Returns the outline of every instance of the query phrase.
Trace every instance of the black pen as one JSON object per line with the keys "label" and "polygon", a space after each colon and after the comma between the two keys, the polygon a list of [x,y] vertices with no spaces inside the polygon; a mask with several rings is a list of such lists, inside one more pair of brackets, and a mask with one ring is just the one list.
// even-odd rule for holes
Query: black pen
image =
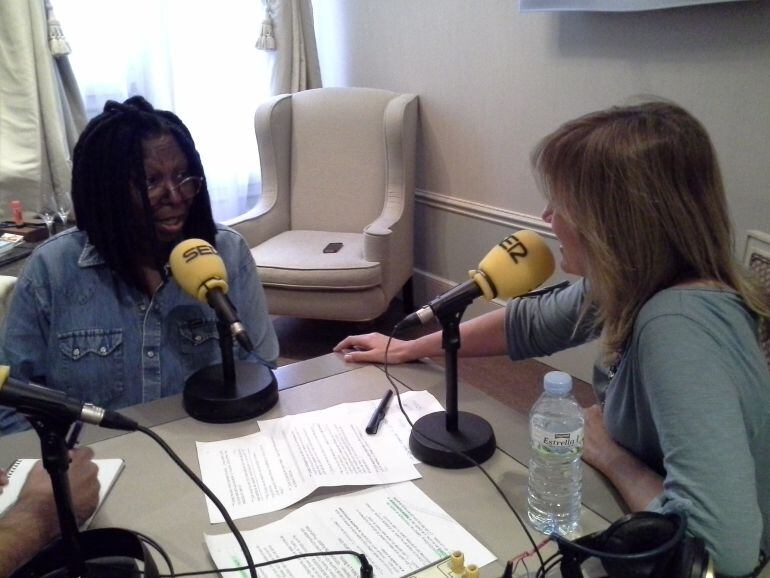
{"label": "black pen", "polygon": [[388,405],[393,394],[393,390],[388,389],[378,405],[368,424],[365,429],[366,433],[370,435],[377,433],[380,423],[384,419]]}
{"label": "black pen", "polygon": [[68,449],[73,449],[78,442],[80,433],[83,427],[83,421],[76,421],[74,424],[66,442]]}

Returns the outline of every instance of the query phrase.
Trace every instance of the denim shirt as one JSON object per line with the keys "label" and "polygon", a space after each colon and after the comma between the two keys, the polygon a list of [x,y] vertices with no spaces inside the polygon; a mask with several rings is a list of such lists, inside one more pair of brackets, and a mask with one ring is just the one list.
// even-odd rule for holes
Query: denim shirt
{"label": "denim shirt", "polygon": [[[74,398],[109,409],[117,409],[180,393],[187,378],[200,369],[222,362],[214,310],[185,293],[171,276],[162,284],[152,297],[124,283],[107,265],[83,232],[72,228],[43,243],[30,257],[15,287],[2,336],[0,362],[11,366],[11,374],[16,378],[35,381],[65,392]],[[217,225],[216,248],[228,270],[229,296],[255,347],[251,356],[234,343],[234,355],[237,359],[259,362],[274,367],[278,356],[278,341],[268,314],[264,294],[251,253],[241,235],[224,225]],[[25,418],[9,408],[0,407],[0,432],[7,433],[29,427]]]}

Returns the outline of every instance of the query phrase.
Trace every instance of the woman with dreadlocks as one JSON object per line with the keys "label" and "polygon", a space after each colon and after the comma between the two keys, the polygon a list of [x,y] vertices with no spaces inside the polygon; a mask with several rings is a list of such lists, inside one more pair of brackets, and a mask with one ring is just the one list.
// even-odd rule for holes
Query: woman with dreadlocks
{"label": "woman with dreadlocks", "polygon": [[[187,378],[202,368],[221,362],[215,311],[187,295],[169,275],[166,263],[174,246],[185,238],[200,238],[215,246],[228,271],[231,298],[255,348],[251,355],[236,346],[235,354],[241,359],[274,366],[279,349],[253,259],[243,238],[232,229],[214,223],[202,164],[189,130],[174,113],[155,109],[143,97],[135,96],[122,103],[108,101],[103,112],[88,123],[75,148],[73,157],[72,198],[78,226],[43,242],[29,259],[15,287],[3,335],[1,357],[14,377],[45,384],[77,398],[112,410],[180,393]],[[0,432],[25,430],[27,421],[8,408],[0,408]]]}

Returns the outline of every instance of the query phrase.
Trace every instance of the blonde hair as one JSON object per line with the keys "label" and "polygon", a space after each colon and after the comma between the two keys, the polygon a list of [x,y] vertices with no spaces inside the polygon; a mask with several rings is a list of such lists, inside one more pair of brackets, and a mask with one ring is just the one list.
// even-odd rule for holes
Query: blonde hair
{"label": "blonde hair", "polygon": [[532,162],[543,191],[551,204],[576,229],[587,256],[586,265],[592,303],[598,311],[596,323],[602,327],[605,356],[608,361],[624,348],[631,334],[636,317],[643,304],[658,291],[687,280],[715,281],[736,291],[750,309],[766,322],[770,314],[770,299],[733,258],[731,228],[723,186],[715,151],[704,127],[683,108],[669,102],[655,101],[633,106],[617,107],[588,114],[565,124],[542,140],[533,152]]}

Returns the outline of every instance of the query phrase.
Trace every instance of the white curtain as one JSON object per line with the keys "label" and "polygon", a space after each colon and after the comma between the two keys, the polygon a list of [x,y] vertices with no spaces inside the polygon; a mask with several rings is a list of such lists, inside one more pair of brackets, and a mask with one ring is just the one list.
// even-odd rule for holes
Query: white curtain
{"label": "white curtain", "polygon": [[13,200],[20,200],[25,211],[36,212],[53,197],[62,198],[69,195],[71,174],[71,152],[78,135],[85,124],[85,115],[78,88],[67,58],[67,43],[43,0],[1,0],[0,5],[0,213],[6,220],[10,214],[9,204]]}
{"label": "white curtain", "polygon": [[141,94],[157,108],[173,110],[190,129],[202,158],[216,220],[223,220],[242,213],[255,201],[260,189],[258,154],[253,127],[255,106],[270,95],[270,59],[267,53],[254,48],[263,16],[263,8],[259,0],[229,0],[219,3],[202,0],[135,0],[127,4],[124,0],[101,0],[94,2],[79,0],[55,0],[57,13],[72,48],[71,62],[84,96],[89,118],[99,113],[107,99],[122,101],[132,95]]}

